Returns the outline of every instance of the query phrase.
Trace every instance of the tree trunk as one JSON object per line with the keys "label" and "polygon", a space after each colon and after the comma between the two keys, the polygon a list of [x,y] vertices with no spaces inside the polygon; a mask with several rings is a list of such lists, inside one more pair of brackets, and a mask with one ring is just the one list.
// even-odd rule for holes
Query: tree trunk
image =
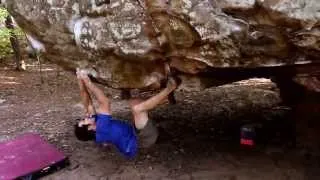
{"label": "tree trunk", "polygon": [[23,68],[23,63],[21,55],[19,42],[18,38],[16,34],[13,30],[15,29],[12,17],[9,15],[8,15],[5,22],[7,28],[13,31],[10,32],[10,39],[11,45],[15,55],[16,70],[25,70],[24,66]]}

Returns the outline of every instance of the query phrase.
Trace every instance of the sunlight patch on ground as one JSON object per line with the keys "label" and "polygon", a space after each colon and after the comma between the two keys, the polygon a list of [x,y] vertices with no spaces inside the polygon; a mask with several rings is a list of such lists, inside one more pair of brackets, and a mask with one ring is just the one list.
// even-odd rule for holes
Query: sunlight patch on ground
{"label": "sunlight patch on ground", "polygon": [[5,102],[7,101],[4,99],[0,99],[0,104],[4,103]]}
{"label": "sunlight patch on ground", "polygon": [[16,84],[21,84],[21,83],[14,81],[18,78],[15,77],[7,76],[0,76],[0,84],[10,84],[8,85]]}
{"label": "sunlight patch on ground", "polygon": [[5,76],[1,76],[0,79],[3,79],[14,80],[17,78],[15,77]]}
{"label": "sunlight patch on ground", "polygon": [[251,79],[239,81],[234,83],[241,85],[249,85],[247,84],[251,85],[250,84],[254,85],[261,84],[271,83],[273,82],[269,79],[263,78],[251,78]]}
{"label": "sunlight patch on ground", "polygon": [[250,79],[239,81],[233,83],[222,85],[222,87],[226,87],[241,86],[254,86],[265,85],[270,84],[270,85],[274,83],[269,79],[265,78],[250,78]]}
{"label": "sunlight patch on ground", "polygon": [[3,81],[5,82],[0,82],[0,84],[13,85],[17,85],[22,83],[11,81]]}
{"label": "sunlight patch on ground", "polygon": [[[37,64],[27,64],[25,65],[27,69],[28,68],[31,67],[29,68],[34,68],[38,70],[39,70],[39,65]],[[46,67],[48,68],[43,67],[42,66],[41,71],[45,72],[43,71],[56,71],[56,69],[54,68]]]}
{"label": "sunlight patch on ground", "polygon": [[40,70],[45,71],[55,71],[57,69],[49,68],[43,68]]}

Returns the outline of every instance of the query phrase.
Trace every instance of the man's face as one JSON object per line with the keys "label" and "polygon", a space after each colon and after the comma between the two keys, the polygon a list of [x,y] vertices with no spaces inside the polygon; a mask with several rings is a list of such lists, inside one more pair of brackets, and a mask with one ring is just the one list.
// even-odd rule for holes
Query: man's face
{"label": "man's face", "polygon": [[95,130],[96,128],[95,120],[92,118],[86,118],[84,119],[80,121],[79,120],[78,126],[81,127],[84,125],[88,125],[88,130]]}

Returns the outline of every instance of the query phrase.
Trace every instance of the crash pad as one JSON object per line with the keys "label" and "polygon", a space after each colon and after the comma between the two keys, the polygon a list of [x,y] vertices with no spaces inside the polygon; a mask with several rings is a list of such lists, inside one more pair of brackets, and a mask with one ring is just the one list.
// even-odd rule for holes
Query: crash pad
{"label": "crash pad", "polygon": [[33,133],[28,133],[26,134],[20,135],[13,139],[2,143],[0,143],[0,180],[5,180],[21,178],[24,179],[23,177],[29,177],[29,178],[38,173],[42,172],[47,171],[51,168],[59,166],[67,162],[67,157],[55,147],[47,142],[37,134]]}

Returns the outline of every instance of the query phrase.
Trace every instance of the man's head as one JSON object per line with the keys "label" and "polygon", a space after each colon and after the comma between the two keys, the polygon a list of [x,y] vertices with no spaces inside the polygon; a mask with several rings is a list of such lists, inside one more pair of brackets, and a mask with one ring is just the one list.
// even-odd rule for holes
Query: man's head
{"label": "man's head", "polygon": [[87,118],[82,120],[81,120],[77,122],[78,123],[74,125],[74,130],[75,136],[76,136],[78,140],[84,141],[95,140],[96,133],[95,130],[95,121],[92,119]]}

